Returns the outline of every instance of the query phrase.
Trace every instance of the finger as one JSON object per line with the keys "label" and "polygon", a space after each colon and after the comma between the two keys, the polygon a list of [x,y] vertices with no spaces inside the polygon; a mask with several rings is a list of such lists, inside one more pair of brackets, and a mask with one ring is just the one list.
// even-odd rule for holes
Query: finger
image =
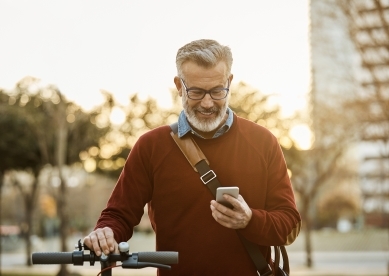
{"label": "finger", "polygon": [[[212,205],[211,204],[212,215],[215,220],[216,221],[220,224],[226,227],[231,228],[231,218],[227,216],[221,212]],[[222,206],[225,208],[227,207]]]}
{"label": "finger", "polygon": [[246,213],[244,210],[244,206],[239,204],[239,208],[234,208],[234,210],[232,210],[228,208],[223,205],[216,202],[211,202],[211,205],[212,215],[217,222],[222,225],[229,228],[236,229],[244,228],[247,224],[250,218],[248,218]]}
{"label": "finger", "polygon": [[[118,244],[115,239],[114,241],[113,239],[114,243],[113,250],[111,250],[111,253],[116,254],[120,254],[118,247]],[[112,266],[116,266],[116,262],[111,262],[110,265]]]}
{"label": "finger", "polygon": [[109,245],[107,243],[107,239],[105,235],[106,228],[105,230],[105,228],[97,232],[97,237],[99,245],[101,249],[104,253],[104,254],[108,255],[110,252]]}
{"label": "finger", "polygon": [[90,241],[90,246],[87,246],[93,251],[94,251],[97,256],[100,256],[101,254],[100,244],[99,243],[97,233],[98,231],[99,233],[100,229],[96,229],[96,230],[91,232],[85,239],[85,241],[91,240]]}
{"label": "finger", "polygon": [[225,200],[227,200],[233,207],[232,209],[234,210],[238,210],[242,209],[241,203],[240,199],[243,199],[243,196],[242,198],[240,194],[238,197],[239,198],[235,198],[227,194],[224,194],[223,196]]}
{"label": "finger", "polygon": [[83,242],[84,246],[88,247],[89,249],[92,248],[92,244],[91,240],[89,236],[85,236],[87,237],[84,237]]}
{"label": "finger", "polygon": [[227,216],[231,216],[233,213],[233,211],[229,208],[220,203],[219,203],[214,200],[211,201],[211,206],[212,206],[221,213]]}
{"label": "finger", "polygon": [[117,244],[116,240],[114,240],[114,248],[113,253],[117,254],[121,254],[120,253],[118,246],[118,242]]}
{"label": "finger", "polygon": [[[110,228],[106,227],[102,229],[102,233],[101,237],[105,237],[103,239],[107,246],[107,249],[110,251],[108,252],[113,252],[114,250],[114,245],[115,241],[114,240],[114,236],[113,232]],[[99,240],[100,242],[100,239]]]}

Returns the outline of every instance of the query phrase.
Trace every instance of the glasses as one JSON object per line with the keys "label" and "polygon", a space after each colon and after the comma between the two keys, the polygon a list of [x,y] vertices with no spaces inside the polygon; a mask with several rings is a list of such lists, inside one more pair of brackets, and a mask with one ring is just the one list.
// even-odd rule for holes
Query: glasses
{"label": "glasses", "polygon": [[199,88],[188,88],[182,78],[180,78],[185,89],[188,97],[189,98],[193,100],[200,100],[204,98],[206,94],[209,94],[212,99],[215,100],[220,100],[226,98],[228,94],[229,90],[230,83],[228,79],[228,87],[226,88],[222,87],[218,88],[214,88],[210,90],[206,90]]}

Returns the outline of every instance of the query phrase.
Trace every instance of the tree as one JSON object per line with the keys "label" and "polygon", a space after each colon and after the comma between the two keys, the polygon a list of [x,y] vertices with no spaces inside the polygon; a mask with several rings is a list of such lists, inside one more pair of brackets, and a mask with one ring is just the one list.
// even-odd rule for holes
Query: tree
{"label": "tree", "polygon": [[[34,142],[31,138],[33,135],[33,130],[26,119],[25,115],[18,112],[17,107],[8,104],[14,100],[2,91],[0,91],[0,127],[3,131],[0,137],[0,156],[2,156],[0,163],[0,185],[3,185],[3,176],[7,170],[24,170],[29,169],[34,176],[34,180],[28,192],[23,190],[19,182],[15,182],[16,186],[20,189],[22,195],[26,213],[25,222],[25,227],[23,232],[26,242],[26,250],[27,256],[26,263],[30,265],[31,242],[30,242],[32,218],[32,213],[34,209],[38,186],[37,178],[43,162],[47,161],[39,148],[39,144]],[[1,192],[0,194],[0,204],[1,202]]]}
{"label": "tree", "polygon": [[332,104],[330,107],[323,104],[314,108],[314,116],[315,141],[310,150],[300,151],[293,149],[287,156],[289,168],[292,172],[292,180],[294,187],[300,198],[300,210],[303,221],[303,229],[305,240],[305,249],[307,253],[307,258],[306,263],[308,267],[313,267],[311,234],[317,214],[316,204],[325,189],[334,185],[338,187],[345,183],[348,185],[357,185],[355,178],[355,170],[350,164],[349,150],[358,139],[360,125],[356,124],[355,120],[352,113],[344,114],[344,108],[334,109]]}
{"label": "tree", "polygon": [[[36,203],[38,184],[38,176],[42,168],[47,164],[57,167],[61,181],[61,192],[57,197],[57,203],[60,211],[61,223],[61,236],[62,250],[67,252],[66,243],[67,232],[66,197],[66,181],[61,173],[63,165],[69,165],[79,161],[79,153],[87,147],[98,146],[100,137],[107,132],[109,126],[99,127],[93,123],[100,113],[100,109],[90,113],[83,112],[80,107],[66,100],[55,86],[40,86],[38,79],[28,77],[21,80],[16,86],[12,93],[1,92],[0,97],[1,127],[7,135],[0,135],[0,155],[8,157],[0,161],[0,167],[2,172],[18,169],[31,169],[34,180],[30,190],[23,189],[22,183],[15,178],[14,184],[18,187],[25,201],[26,222],[27,226],[25,236],[26,242],[27,264],[31,265],[30,257],[31,251],[30,237],[32,232],[32,216]],[[66,276],[66,271],[58,273]]]}

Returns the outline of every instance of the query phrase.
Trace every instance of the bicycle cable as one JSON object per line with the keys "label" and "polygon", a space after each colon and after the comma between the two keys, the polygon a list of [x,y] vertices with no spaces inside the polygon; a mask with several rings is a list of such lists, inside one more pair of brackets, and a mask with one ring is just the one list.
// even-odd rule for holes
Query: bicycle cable
{"label": "bicycle cable", "polygon": [[108,267],[107,267],[101,270],[97,275],[97,276],[101,275],[101,273],[110,269],[117,267],[121,267],[123,265],[113,265]]}

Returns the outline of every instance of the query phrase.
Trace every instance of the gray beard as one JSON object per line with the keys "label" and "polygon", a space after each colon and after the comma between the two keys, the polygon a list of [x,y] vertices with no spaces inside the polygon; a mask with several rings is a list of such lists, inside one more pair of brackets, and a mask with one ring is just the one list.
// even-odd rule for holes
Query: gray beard
{"label": "gray beard", "polygon": [[[228,105],[228,101],[226,100],[224,105],[220,108],[214,107],[210,109],[204,109],[200,107],[195,107],[197,108],[190,109],[188,104],[187,97],[183,95],[182,99],[182,103],[184,108],[184,112],[186,116],[189,123],[195,128],[200,131],[205,132],[210,132],[216,130],[216,129],[221,123],[222,122],[227,110]],[[213,119],[200,119],[196,117],[196,111],[209,112],[217,112],[217,116]]]}

